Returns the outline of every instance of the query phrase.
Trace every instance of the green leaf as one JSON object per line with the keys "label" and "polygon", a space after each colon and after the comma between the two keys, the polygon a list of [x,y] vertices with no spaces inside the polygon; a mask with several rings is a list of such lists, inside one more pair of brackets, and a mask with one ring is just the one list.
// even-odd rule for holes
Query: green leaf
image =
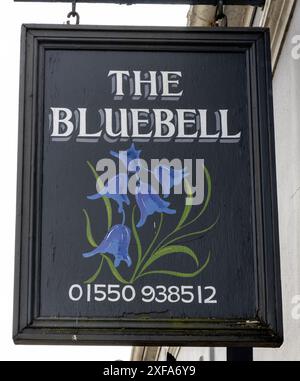
{"label": "green leaf", "polygon": [[161,213],[160,216],[160,220],[158,228],[152,241],[146,251],[143,259],[145,259],[155,243],[158,237],[162,226],[163,220],[163,213]]}
{"label": "green leaf", "polygon": [[119,282],[124,284],[128,284],[129,282],[125,280],[119,272],[115,267],[113,263],[109,257],[107,255],[103,254],[102,256],[103,256],[108,264],[111,271],[114,276]]}
{"label": "green leaf", "polygon": [[199,262],[197,257],[193,250],[186,246],[178,245],[174,245],[172,246],[168,246],[160,249],[155,252],[148,260],[144,265],[141,271],[141,273],[143,273],[147,267],[148,267],[156,261],[162,257],[167,256],[165,255],[176,254],[181,253],[186,254],[193,258],[197,265],[198,267],[199,263]]}
{"label": "green leaf", "polygon": [[[190,213],[192,208],[192,204],[185,204],[185,207],[182,214],[178,224],[175,229],[176,232],[184,223],[188,217]],[[189,183],[185,178],[184,181],[186,187],[188,191],[187,190],[188,197],[186,197],[191,199],[192,191],[191,187]]]}
{"label": "green leaf", "polygon": [[136,204],[133,208],[132,213],[132,229],[134,238],[136,243],[137,249],[137,259],[136,266],[130,281],[133,282],[135,278],[141,263],[142,259],[142,248],[138,233],[136,228],[135,221],[135,216]]}
{"label": "green leaf", "polygon": [[167,275],[182,278],[192,278],[200,274],[207,266],[210,260],[211,254],[211,252],[209,252],[209,254],[203,266],[202,266],[196,271],[192,273],[185,273],[173,271],[163,270],[157,270],[151,271],[144,273],[140,274],[136,279],[146,276],[151,275],[161,274],[162,275]]}
{"label": "green leaf", "polygon": [[133,235],[135,239],[137,248],[138,262],[138,263],[141,261],[142,257],[142,248],[141,243],[138,232],[137,231],[135,223],[135,214],[136,206],[134,206],[132,212],[132,227]]}
{"label": "green leaf", "polygon": [[201,235],[208,232],[218,223],[220,216],[218,216],[215,222],[206,228],[203,229],[199,231],[193,232],[176,237],[166,243],[162,248],[172,243],[176,242],[180,240],[183,240],[187,238],[194,237],[198,235]]}
{"label": "green leaf", "polygon": [[203,207],[203,208],[199,214],[196,218],[200,217],[206,210],[208,206],[211,199],[212,190],[212,186],[211,177],[209,172],[207,168],[204,165],[204,169],[207,185],[207,195],[205,203]]}
{"label": "green leaf", "polygon": [[[169,238],[179,231],[194,223],[195,221],[199,219],[201,215],[205,212],[209,204],[211,197],[212,186],[211,182],[211,178],[209,172],[205,166],[204,171],[206,179],[207,185],[207,194],[205,202],[198,215],[190,221],[186,223],[185,222],[187,218],[191,211],[192,205],[186,205],[180,220],[178,224],[175,229],[165,236],[154,249],[153,252],[157,251],[160,247],[161,248],[165,247],[172,243],[177,241],[187,236],[181,236],[168,241]],[[199,232],[192,233],[191,236],[204,233],[212,228],[210,227]]]}
{"label": "green leaf", "polygon": [[95,282],[98,277],[99,276],[102,269],[103,264],[104,260],[104,259],[102,256],[100,264],[97,270],[94,275],[89,278],[88,280],[84,281],[84,284],[89,284]]}
{"label": "green leaf", "polygon": [[204,172],[207,184],[207,194],[205,202],[199,213],[197,214],[195,218],[194,218],[190,221],[184,225],[181,226],[181,228],[184,228],[192,224],[201,217],[201,216],[206,210],[208,206],[211,199],[212,187],[211,177],[207,168],[205,166],[204,168]]}
{"label": "green leaf", "polygon": [[[106,197],[102,197],[103,202],[104,202],[107,214],[107,227],[108,231],[111,227],[112,225],[112,209],[110,200]],[[97,183],[98,183],[100,191],[102,189],[104,185],[101,179],[93,165],[89,162],[91,161],[87,161],[87,163],[93,174],[95,178]]]}
{"label": "green leaf", "polygon": [[98,246],[95,240],[94,239],[92,234],[90,220],[87,212],[84,208],[83,211],[83,212],[85,216],[86,222],[86,236],[89,243],[92,247],[96,247]]}
{"label": "green leaf", "polygon": [[[161,213],[160,216],[160,220],[158,228],[155,234],[153,239],[147,249],[144,255],[141,254],[141,256],[137,263],[133,274],[131,278],[131,282],[132,284],[135,280],[136,276],[139,272],[139,270],[141,266],[146,259],[151,249],[156,241],[158,237],[162,226],[163,220],[163,213]],[[135,225],[133,228],[133,232],[135,229]],[[136,207],[137,206],[134,206],[134,210]]]}
{"label": "green leaf", "polygon": [[[89,217],[87,212],[84,208],[83,210],[86,220],[86,233],[87,239],[89,243],[92,247],[96,247],[98,246],[93,237],[91,230],[91,226]],[[101,258],[101,261],[99,266],[97,270],[94,275],[89,278],[88,280],[84,281],[84,284],[86,284],[92,283],[96,280],[100,273],[103,265],[103,258]]]}

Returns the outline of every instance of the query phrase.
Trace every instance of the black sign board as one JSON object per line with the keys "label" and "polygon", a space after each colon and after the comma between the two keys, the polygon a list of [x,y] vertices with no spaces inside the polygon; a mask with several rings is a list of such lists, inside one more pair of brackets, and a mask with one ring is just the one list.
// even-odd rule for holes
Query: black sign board
{"label": "black sign board", "polygon": [[130,28],[26,25],[22,32],[19,151],[14,321],[14,339],[16,343],[112,344],[228,346],[280,346],[282,339],[281,304],[274,143],[269,35],[266,29]]}

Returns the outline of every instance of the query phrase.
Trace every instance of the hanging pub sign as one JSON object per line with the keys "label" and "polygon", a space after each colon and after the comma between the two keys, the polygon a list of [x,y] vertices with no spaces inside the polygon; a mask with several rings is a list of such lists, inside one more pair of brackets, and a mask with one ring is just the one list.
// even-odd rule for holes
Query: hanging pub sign
{"label": "hanging pub sign", "polygon": [[116,344],[214,346],[281,346],[282,340],[281,303],[271,74],[268,31],[261,29],[136,28],[24,25],[22,32],[18,185],[17,210],[14,333],[15,343]]}

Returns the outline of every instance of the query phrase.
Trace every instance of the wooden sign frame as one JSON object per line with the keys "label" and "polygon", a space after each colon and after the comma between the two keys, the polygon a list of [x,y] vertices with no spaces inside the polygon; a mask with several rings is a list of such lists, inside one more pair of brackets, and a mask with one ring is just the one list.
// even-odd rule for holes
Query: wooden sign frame
{"label": "wooden sign frame", "polygon": [[[271,66],[268,29],[178,28],[149,28],[37,25],[23,25],[22,30],[18,171],[16,246],[14,316],[13,338],[16,344],[74,344],[137,345],[234,346],[248,346],[279,347],[283,341],[281,306],[280,266],[277,218],[276,174],[275,164]],[[247,58],[247,70],[249,78],[248,94],[251,119],[251,142],[253,182],[252,186],[255,205],[253,212],[256,221],[254,234],[256,245],[254,254],[256,266],[256,315],[246,320],[195,319],[173,320],[132,317],[127,319],[71,319],[66,316],[46,318],[39,314],[40,246],[42,163],[41,117],[43,104],[43,65],[44,54],[47,49],[104,49],[140,51],[188,51],[244,52]]]}

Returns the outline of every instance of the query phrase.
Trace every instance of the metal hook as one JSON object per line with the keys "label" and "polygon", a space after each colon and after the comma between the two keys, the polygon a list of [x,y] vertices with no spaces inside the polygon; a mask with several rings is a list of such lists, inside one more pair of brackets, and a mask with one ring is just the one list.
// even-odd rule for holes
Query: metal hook
{"label": "metal hook", "polygon": [[220,27],[222,26],[227,27],[228,23],[228,20],[226,15],[224,12],[224,2],[223,0],[219,0],[216,8],[216,12],[214,22],[214,26]]}
{"label": "metal hook", "polygon": [[[76,10],[76,0],[73,0],[72,4],[72,8],[71,12],[68,13],[67,18],[70,19],[70,17],[75,17],[76,19],[76,24],[77,26],[80,22],[80,16],[78,12]],[[68,19],[67,24],[70,25],[70,20],[69,21]]]}

